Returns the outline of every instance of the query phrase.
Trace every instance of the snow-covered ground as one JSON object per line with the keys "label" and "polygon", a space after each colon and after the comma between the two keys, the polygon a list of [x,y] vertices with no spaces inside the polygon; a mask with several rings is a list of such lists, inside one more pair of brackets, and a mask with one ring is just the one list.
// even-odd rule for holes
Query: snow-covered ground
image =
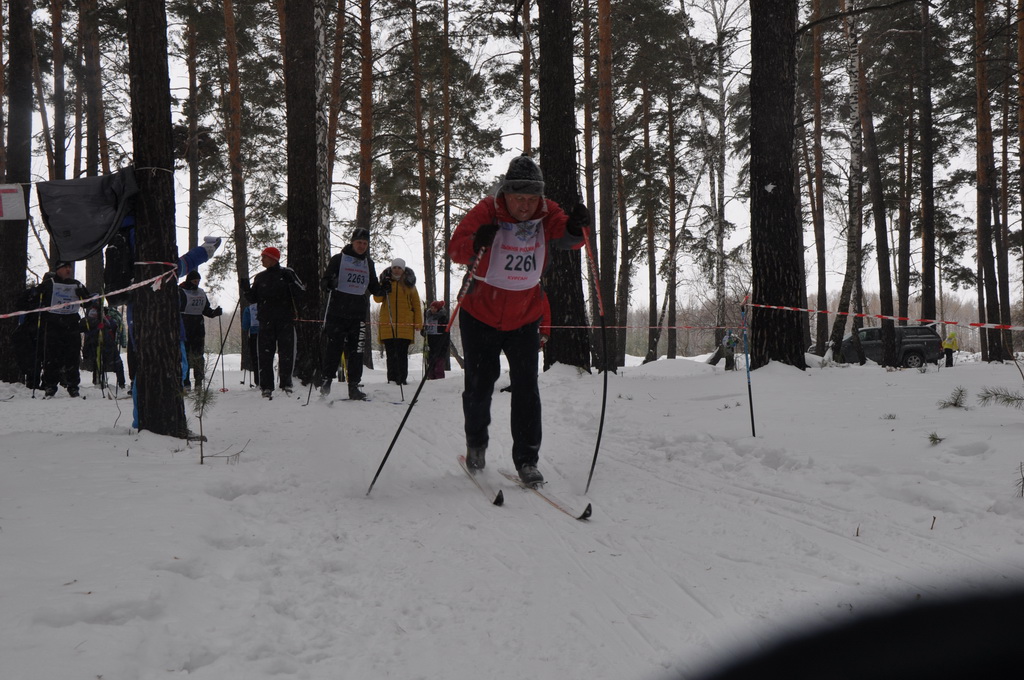
{"label": "snow-covered ground", "polygon": [[[685,677],[790,631],[844,621],[871,609],[1024,580],[1024,501],[1019,496],[1024,414],[1009,407],[976,405],[982,386],[1020,390],[1024,382],[1014,365],[960,364],[951,369],[886,371],[876,366],[793,369],[775,364],[751,374],[756,436],[752,436],[746,375],[687,359],[630,366],[609,377],[606,425],[590,493],[594,516],[577,522],[500,478],[495,469],[511,467],[508,394],[495,393],[487,478],[504,489],[505,507],[492,507],[456,464],[462,450],[461,373],[427,383],[371,495],[366,490],[406,410],[397,387],[385,384],[382,370],[365,375],[371,403],[306,401],[306,392],[268,402],[241,381],[237,357],[228,357],[226,374],[215,375],[213,389],[227,387],[204,417],[206,464],[200,466],[198,445],[131,429],[130,401],[103,400],[84,374],[86,400],[36,400],[21,386],[0,385],[0,485],[0,676],[6,680],[142,680],[185,676],[208,679],[601,679]],[[541,463],[550,490],[578,500],[584,489],[595,448],[603,378],[558,366],[541,376],[546,431]],[[969,409],[938,407],[962,385]]]}

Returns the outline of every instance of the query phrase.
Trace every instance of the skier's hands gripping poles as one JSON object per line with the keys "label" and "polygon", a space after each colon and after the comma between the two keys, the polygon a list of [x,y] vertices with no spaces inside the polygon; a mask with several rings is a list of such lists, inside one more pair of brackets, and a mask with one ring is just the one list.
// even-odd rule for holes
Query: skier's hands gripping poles
{"label": "skier's hands gripping poles", "polygon": [[[409,416],[418,399],[418,397],[426,382],[426,378],[430,371],[424,373],[419,385],[411,400],[404,416],[370,484],[366,495],[369,496],[400,435]],[[459,293],[456,305],[445,331],[450,333],[450,328],[456,317],[461,301],[468,289],[479,263],[488,248],[484,247],[479,250],[471,264]],[[432,358],[431,362],[440,360],[449,352],[439,352],[437,357]]]}
{"label": "skier's hands gripping poles", "polygon": [[601,410],[596,445],[584,493],[588,493],[595,469],[603,431],[603,425],[605,420],[608,388],[608,368],[607,363],[609,359],[608,355],[607,334],[603,301],[600,290],[600,279],[589,237],[589,230],[584,228],[582,232],[597,296],[599,317],[601,326],[602,346],[602,357],[606,364],[603,373],[603,386]]}

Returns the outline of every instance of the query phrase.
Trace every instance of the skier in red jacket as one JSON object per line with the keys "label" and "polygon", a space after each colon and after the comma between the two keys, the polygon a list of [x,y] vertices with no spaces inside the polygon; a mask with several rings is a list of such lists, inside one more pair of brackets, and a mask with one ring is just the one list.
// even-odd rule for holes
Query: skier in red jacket
{"label": "skier in red jacket", "polygon": [[495,195],[479,202],[460,222],[449,244],[449,253],[455,263],[470,265],[479,257],[472,283],[461,303],[459,319],[465,362],[465,383],[463,398],[468,468],[484,469],[493,387],[500,374],[500,354],[504,352],[508,361],[511,381],[515,386],[511,399],[512,456],[521,481],[534,487],[544,481],[537,468],[542,431],[542,415],[538,384],[539,329],[545,305],[540,279],[548,263],[548,248],[577,249],[583,245],[583,229],[589,225],[591,215],[585,205],[578,204],[567,215],[557,203],[544,197],[543,173],[531,157],[523,155],[513,159]]}

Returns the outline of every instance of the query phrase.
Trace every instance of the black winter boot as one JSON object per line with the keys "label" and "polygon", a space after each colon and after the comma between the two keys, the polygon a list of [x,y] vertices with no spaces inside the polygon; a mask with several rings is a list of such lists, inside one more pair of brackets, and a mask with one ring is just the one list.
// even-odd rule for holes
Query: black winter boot
{"label": "black winter boot", "polygon": [[485,466],[485,459],[486,447],[467,447],[466,461],[467,467],[471,470],[482,470]]}

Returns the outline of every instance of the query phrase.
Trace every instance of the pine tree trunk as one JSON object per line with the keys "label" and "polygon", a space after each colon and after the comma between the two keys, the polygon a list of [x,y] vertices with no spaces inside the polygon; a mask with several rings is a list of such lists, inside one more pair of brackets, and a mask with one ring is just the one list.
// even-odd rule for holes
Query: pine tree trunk
{"label": "pine tree trunk", "polygon": [[[824,197],[824,169],[822,137],[822,34],[823,27],[819,24],[813,28],[813,154],[814,163],[812,219],[814,230],[817,271],[817,309],[827,309],[828,304],[826,258]],[[815,338],[816,350],[819,355],[824,355],[828,336],[827,316],[819,315],[815,320],[816,333]],[[813,19],[818,20],[821,15],[821,0],[813,0]]]}
{"label": "pine tree trunk", "polygon": [[33,77],[36,93],[36,104],[39,110],[43,144],[47,161],[48,176],[50,180],[55,179],[54,150],[54,145],[50,129],[49,116],[47,112],[45,91],[34,31],[30,35],[33,65]]}
{"label": "pine tree trunk", "polygon": [[[914,156],[913,142],[915,138],[912,111],[899,152],[899,194],[898,217],[897,273],[896,277],[897,287],[897,316],[905,318],[909,316],[911,265],[911,243],[912,217],[911,199],[913,188],[913,165],[910,161]],[[906,320],[900,320],[897,325],[907,325]]]}
{"label": "pine tree trunk", "polygon": [[[876,241],[876,260],[879,284],[880,314],[891,317],[894,313],[892,290],[892,278],[889,254],[889,241],[879,156],[874,132],[873,117],[869,102],[869,95],[862,55],[858,55],[858,70],[859,90],[858,107],[864,143],[864,158],[869,180],[869,186]],[[881,320],[882,366],[897,366],[897,358],[894,323],[892,319]]]}
{"label": "pine tree trunk", "polygon": [[[597,86],[594,70],[595,59],[592,27],[593,23],[593,0],[583,0],[582,19],[582,50],[583,74],[582,89],[583,133],[584,149],[583,153],[584,173],[584,187],[587,205],[593,212],[597,205],[596,198],[596,172],[594,159],[595,117],[595,110]],[[602,282],[594,277],[595,267],[589,268],[588,289],[591,318],[595,320],[599,319],[601,312],[598,293]],[[590,256],[600,263],[602,250],[598,239],[592,238]],[[590,334],[593,347],[601,347],[603,343],[599,329],[595,327]],[[595,211],[592,215],[594,222],[592,233],[596,235],[599,222],[598,216]],[[604,365],[598,354],[594,354],[594,364],[599,368]]]}
{"label": "pine tree trunk", "polygon": [[433,213],[429,208],[429,200],[427,182],[426,145],[423,116],[423,83],[419,31],[417,0],[411,0],[411,37],[413,80],[413,102],[415,125],[417,166],[423,260],[423,279],[428,303],[436,299],[435,252],[435,238]]}
{"label": "pine tree trunk", "polygon": [[[836,310],[838,314],[834,320],[829,342],[833,357],[840,358],[842,341],[845,335],[847,315],[859,287],[862,254],[863,214],[862,206],[863,166],[861,151],[862,143],[862,130],[858,113],[859,89],[857,43],[851,20],[845,20],[844,24],[847,52],[846,66],[848,87],[847,106],[849,113],[849,140],[850,158],[847,189],[847,211],[848,215],[845,274]],[[853,345],[860,355],[856,359],[862,363],[864,358],[859,345],[856,341]],[[854,331],[858,326],[856,321],[853,325]],[[845,357],[846,362],[853,357]]]}
{"label": "pine tree trunk", "polygon": [[57,179],[64,179],[66,175],[66,153],[67,117],[65,101],[66,92],[65,87],[65,59],[63,23],[64,0],[51,0],[50,6],[52,46],[53,88],[53,137],[55,141],[54,148],[52,178]]}
{"label": "pine tree trunk", "polygon": [[929,2],[921,1],[921,62],[919,94],[920,144],[920,175],[921,197],[920,215],[921,231],[921,316],[926,319],[937,319],[936,302],[935,216],[933,143],[934,135],[932,107],[931,40],[931,21],[929,13]]}
{"label": "pine tree trunk", "polygon": [[532,61],[530,36],[531,26],[530,15],[531,11],[530,0],[521,0],[521,67],[522,113],[523,153],[533,155],[532,128]]}
{"label": "pine tree trunk", "polygon": [[676,209],[676,187],[677,183],[676,174],[677,143],[675,128],[675,109],[671,92],[666,100],[666,111],[667,127],[666,134],[668,165],[666,172],[668,196],[668,230],[669,240],[666,291],[665,296],[668,307],[667,322],[668,326],[667,339],[667,358],[672,359],[676,358],[677,346],[677,309],[678,243]]}
{"label": "pine tree trunk", "polygon": [[[978,286],[984,285],[986,318],[993,323],[998,323],[999,315],[998,282],[991,245],[993,240],[992,223],[993,198],[995,193],[995,166],[988,81],[987,48],[988,35],[986,9],[988,4],[985,0],[975,0],[975,58],[977,104],[976,159],[977,185],[977,244],[978,260],[982,275]],[[982,332],[987,341],[989,362],[1003,359],[999,332]]]}
{"label": "pine tree trunk", "polygon": [[[7,150],[6,145],[7,139],[5,135],[7,129],[5,111],[2,98],[0,96],[0,182],[6,178],[7,162]],[[6,40],[4,28],[6,24],[6,11],[7,5],[0,3],[0,64],[5,64],[7,61],[4,50]],[[0,93],[7,93],[7,83],[5,69],[0,68]]]}
{"label": "pine tree trunk", "polygon": [[643,202],[644,221],[646,222],[646,240],[648,271],[648,338],[646,355],[644,359],[645,363],[657,360],[657,346],[659,335],[658,301],[657,303],[658,264],[656,246],[655,220],[653,208],[653,180],[654,174],[651,145],[651,93],[645,82],[641,87],[641,100],[643,139],[643,164],[645,175],[646,195]]}
{"label": "pine tree trunk", "polygon": [[614,300],[615,308],[614,318],[621,320],[617,327],[606,320],[606,325],[616,328],[615,332],[616,340],[613,346],[617,353],[614,366],[624,366],[627,341],[629,329],[626,327],[630,320],[629,313],[629,303],[632,291],[631,278],[634,271],[632,253],[628,236],[629,230],[626,191],[619,146],[617,138],[613,151],[616,191],[614,204],[617,208],[618,248],[619,268]]}
{"label": "pine tree trunk", "polygon": [[[751,26],[751,111],[750,134],[751,238],[754,303],[798,307],[804,282],[801,243],[801,225],[797,223],[793,160],[795,81],[795,28],[797,9],[795,0],[750,0],[751,16],[759,18]],[[752,368],[760,367],[773,360],[805,369],[801,313],[755,308],[751,316],[752,338]]]}
{"label": "pine tree trunk", "polygon": [[[360,0],[361,13],[360,18],[360,60],[361,65],[360,84],[360,126],[358,190],[355,227],[372,230],[372,195],[371,191],[372,169],[373,135],[373,52],[371,26],[372,16],[372,0]],[[369,350],[370,344],[370,332],[368,328],[366,341],[367,349],[363,354],[363,362],[366,367],[373,368],[373,352]],[[366,323],[370,321],[368,313]]]}
{"label": "pine tree trunk", "polygon": [[[172,263],[176,261],[171,106],[167,60],[167,23],[163,4],[144,0],[128,0],[126,7],[134,154],[139,192],[136,211],[136,262]],[[157,290],[147,285],[134,291],[134,326],[139,352],[135,384],[140,428],[159,434],[181,437],[188,435],[183,400],[177,287],[173,277]],[[137,264],[135,270],[137,281],[167,272],[166,264]]]}
{"label": "pine tree trunk", "polygon": [[[599,272],[601,279],[598,283],[601,298],[605,301],[605,326],[610,329],[617,329],[619,314],[616,303],[616,236],[617,222],[614,211],[615,201],[615,179],[613,137],[612,43],[611,20],[611,0],[597,0],[598,32],[598,58],[597,79],[598,101],[598,148],[599,210],[597,222],[600,260]],[[599,347],[596,364],[599,370],[616,372],[620,356],[617,330],[606,332],[606,338]]]}
{"label": "pine tree trunk", "polygon": [[[250,280],[246,207],[246,192],[243,171],[243,162],[241,146],[241,120],[242,104],[240,84],[239,60],[233,0],[223,0],[223,10],[225,29],[225,51],[227,56],[228,78],[228,110],[226,118],[226,134],[231,182],[233,229],[232,233],[235,250],[235,263],[239,300],[243,301]],[[243,365],[257,366],[258,358],[249,356],[249,342],[241,342]]]}
{"label": "pine tree trunk", "polygon": [[[31,181],[31,158],[33,95],[31,24],[32,3],[28,0],[11,0],[7,4],[9,11],[9,50],[7,66],[8,119],[7,138],[6,149],[6,183],[27,183]],[[8,220],[0,223],[0,298],[12,302],[24,291],[27,262],[28,220]],[[18,379],[19,372],[11,342],[11,336],[19,320],[15,317],[0,320],[0,381],[13,382]],[[30,193],[27,189],[24,193],[27,212]]]}
{"label": "pine tree trunk", "polygon": [[317,87],[318,70],[316,60],[318,27],[315,16],[314,0],[288,0],[286,11],[286,79],[287,172],[288,180],[287,202],[288,244],[287,263],[296,273],[307,289],[296,310],[297,355],[294,374],[306,385],[319,367],[319,324],[300,321],[320,318],[319,278],[321,217],[318,186]]}
{"label": "pine tree trunk", "polygon": [[[1017,58],[1016,65],[1019,74],[1024,67],[1024,0],[1018,0],[1016,7],[1016,30]],[[1017,121],[1018,149],[1024,149],[1024,77],[1017,77]],[[1018,189],[1024,198],[1024,163],[1020,163],[1018,169]]]}
{"label": "pine tree trunk", "polygon": [[[451,106],[451,67],[449,13],[448,0],[443,0],[443,17],[442,78],[443,149],[442,168],[443,220],[443,243],[448,244],[452,235],[451,220],[451,144],[453,133]],[[444,267],[443,300],[449,303],[452,299],[451,280],[451,261],[447,247],[443,247],[444,259]]]}
{"label": "pine tree trunk", "polygon": [[[98,6],[97,0],[82,0],[80,7],[80,21],[85,70],[84,77],[86,110],[86,157],[85,176],[94,177],[102,174],[103,156],[101,149],[105,128],[104,124],[103,87],[100,58]],[[102,291],[102,253],[97,253],[86,260],[85,275],[86,286],[95,291]]]}
{"label": "pine tree trunk", "polygon": [[[1009,148],[1010,126],[1010,78],[1004,78],[1001,87],[1001,158],[999,198],[1000,202],[1000,221],[996,235],[996,263],[998,271],[998,283],[1000,323],[1007,326],[1012,324],[1010,292],[1009,250],[1010,246],[1009,215],[1010,191],[1009,179],[1010,155]],[[1000,344],[1003,360],[1012,360],[1014,356],[1012,334],[1010,330],[1001,330]],[[1013,59],[1011,42],[1006,40],[1004,62],[1009,65]],[[1011,8],[1007,6],[1006,26],[1011,25],[1012,19]]]}
{"label": "pine tree trunk", "polygon": [[[545,180],[545,194],[569,212],[579,201],[577,182],[575,134],[576,129],[573,55],[572,0],[547,0],[540,3],[539,40],[539,92],[541,159]],[[552,250],[549,254],[551,265],[544,278],[544,286],[550,301],[553,327],[550,340],[544,348],[544,367],[558,363],[590,369],[590,346],[583,295],[580,251]]]}
{"label": "pine tree trunk", "polygon": [[[195,15],[188,15],[185,31],[186,51],[186,66],[188,74],[189,96],[185,108],[188,132],[185,155],[189,173],[188,240],[189,249],[197,247],[198,243],[200,196],[200,178],[198,128],[198,96],[197,53]],[[232,0],[224,0],[225,22],[230,9]],[[230,80],[231,72],[231,44],[227,44],[229,60],[228,69]],[[231,132],[229,128],[228,135],[230,164],[230,152]],[[243,343],[243,361],[246,348],[248,343]],[[232,22],[231,28],[226,30],[234,31]],[[230,17],[233,22],[233,12]]]}

